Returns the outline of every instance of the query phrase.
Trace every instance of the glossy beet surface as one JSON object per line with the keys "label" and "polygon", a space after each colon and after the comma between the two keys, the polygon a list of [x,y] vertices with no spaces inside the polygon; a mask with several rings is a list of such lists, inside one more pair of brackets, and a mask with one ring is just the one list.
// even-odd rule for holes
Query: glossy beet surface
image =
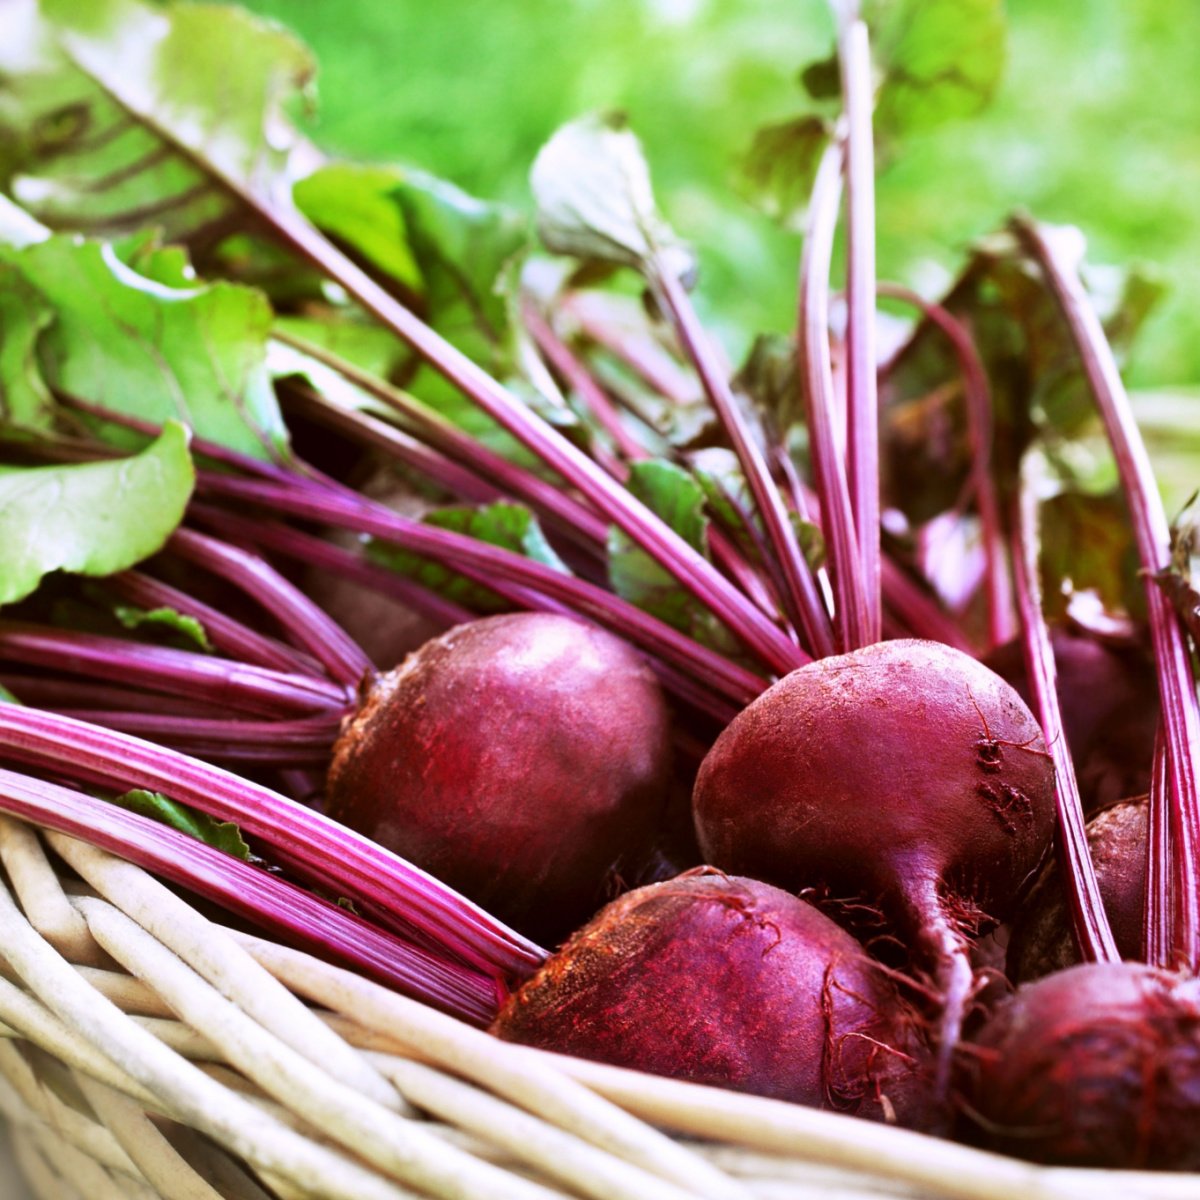
{"label": "glossy beet surface", "polygon": [[778,889],[747,879],[732,878],[701,868],[675,879],[636,890],[610,904],[512,997],[493,1028],[501,1038],[621,1066],[876,1118],[893,1115],[904,1123],[923,1124],[928,1072],[911,1013],[905,1008],[890,977],[865,955],[858,943],[814,907]]}
{"label": "glossy beet surface", "polygon": [[[1143,959],[1148,822],[1148,798],[1144,796],[1110,806],[1087,822],[1087,839],[1099,889],[1120,955],[1127,960]],[[1007,973],[1014,982],[1030,981],[1079,962],[1062,875],[1056,864],[1050,863],[1023,904],[1010,936],[1007,959]]]}
{"label": "glossy beet surface", "polygon": [[1013,689],[979,662],[940,643],[899,639],[818,661],[788,675],[751,704],[723,732],[701,766],[692,803],[704,858],[722,869],[762,878],[794,892],[810,888],[879,909],[922,967],[934,974],[940,994],[938,1092],[947,1098],[952,1054],[973,987],[967,936],[1005,917],[1049,850],[1054,818],[1053,771],[1039,728]]}
{"label": "glossy beet surface", "polygon": [[745,709],[722,734],[700,768],[693,809],[705,858],[725,870],[755,875],[792,890],[826,886],[837,896],[883,897],[893,913],[911,913],[933,902],[957,909],[968,923],[1003,917],[1048,848],[1053,822],[1053,770],[1035,720],[1015,692],[999,677],[965,654],[936,643],[902,639],[878,644],[846,655],[824,659],[791,673]]}
{"label": "glossy beet surface", "polygon": [[1000,1009],[973,1046],[964,1080],[967,1106],[976,1140],[993,1149],[1040,1162],[1118,1168],[1200,1170],[1200,981],[1169,974],[1140,963],[1079,965],[1021,987]]}
{"label": "glossy beet surface", "polygon": [[650,853],[666,794],[671,764],[668,713],[657,682],[637,652],[615,636],[573,617],[523,613],[489,618],[456,628],[423,646],[394,671],[380,677],[337,745],[328,780],[329,814],[414,862],[529,935],[545,940],[563,936],[597,910],[620,878],[636,874]]}

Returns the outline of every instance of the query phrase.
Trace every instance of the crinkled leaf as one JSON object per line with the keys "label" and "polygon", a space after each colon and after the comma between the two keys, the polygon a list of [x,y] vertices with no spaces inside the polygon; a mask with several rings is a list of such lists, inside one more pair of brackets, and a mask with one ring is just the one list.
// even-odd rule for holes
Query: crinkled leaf
{"label": "crinkled leaf", "polygon": [[[271,458],[287,445],[287,433],[275,400],[264,357],[273,314],[264,297],[249,289],[225,282],[201,283],[190,277],[180,252],[136,242],[122,246],[61,235],[12,253],[9,261],[51,309],[54,319],[41,334],[37,348],[42,375],[51,386],[88,401],[158,424],[172,418],[184,421],[201,437],[260,458]],[[124,252],[151,274],[141,274],[121,257]]]}
{"label": "crinkled leaf", "polygon": [[[1040,273],[1006,233],[982,241],[941,304],[969,327],[985,366],[993,402],[993,463],[1002,489],[1014,488],[1020,459],[1036,434],[1064,445],[1077,440],[1095,422],[1095,410],[1070,333]],[[930,322],[923,320],[882,376],[880,396],[885,418],[882,459],[887,500],[918,524],[955,505],[962,494],[971,462],[960,368],[948,338]],[[1100,281],[1091,294],[1119,360],[1123,358],[1160,291],[1152,276],[1136,268],[1118,275],[1083,270],[1084,282]],[[1076,238],[1082,256],[1082,236],[1066,229],[1060,235]]]}
{"label": "crinkled leaf", "polygon": [[986,105],[999,85],[1005,62],[1006,26],[1002,0],[869,0],[864,13],[873,34],[874,56],[882,74],[877,93],[875,124],[878,140],[888,142],[942,121],[970,115]]}
{"label": "crinkled leaf", "polygon": [[538,154],[532,168],[531,179],[540,235],[547,248],[556,253],[643,270],[655,260],[684,279],[694,274],[694,257],[658,213],[642,147],[621,113],[604,113],[587,115],[560,128]]}
{"label": "crinkled leaf", "polygon": [[787,228],[798,231],[803,228],[817,170],[830,138],[830,126],[824,118],[816,115],[803,115],[795,118],[759,128],[740,166],[742,190],[761,211]]}
{"label": "crinkled leaf", "polygon": [[[434,510],[422,518],[423,523],[470,536],[482,542],[501,547],[567,574],[569,570],[548,542],[535,515],[521,504],[497,502],[481,507],[456,506]],[[466,578],[439,563],[381,541],[372,541],[367,551],[372,559],[477,612],[503,611],[511,606],[489,589]]]}
{"label": "crinkled leaf", "polygon": [[142,789],[135,789],[114,798],[114,803],[141,816],[149,818],[245,862],[249,862],[252,856],[250,848],[244,839],[238,826],[231,822],[219,822],[207,815],[177,801],[172,800],[160,793]]}
{"label": "crinkled leaf", "polygon": [[118,621],[128,630],[160,629],[173,634],[207,652],[212,651],[213,646],[202,623],[195,617],[181,613],[171,607],[159,607],[147,610],[128,605],[117,605],[112,609]]}
{"label": "crinkled leaf", "polygon": [[31,594],[45,575],[55,570],[100,577],[128,568],[159,550],[182,519],[195,479],[185,428],[170,421],[156,441],[131,458],[82,464],[0,469],[0,604],[15,602]]}
{"label": "crinkled leaf", "polygon": [[39,339],[53,321],[53,311],[43,298],[11,264],[0,261],[0,422],[30,430],[48,433],[53,425],[54,400],[47,386],[38,363],[37,348]]}
{"label": "crinkled leaf", "polygon": [[1042,595],[1048,617],[1064,617],[1072,593],[1093,592],[1108,611],[1123,611],[1139,617],[1144,611],[1144,591],[1139,574],[1139,562],[1126,506],[1119,492],[1097,495],[1066,490],[1042,502],[1040,509]]}
{"label": "crinkled leaf", "polygon": [[296,158],[311,154],[284,116],[284,106],[301,95],[314,67],[306,49],[289,34],[234,7],[203,4],[149,5],[130,0],[10,0],[5,9],[5,36],[0,41],[0,178],[17,201],[50,226],[112,235],[155,223],[173,240],[203,241],[241,217],[241,191],[275,203],[286,200]]}
{"label": "crinkled leaf", "polygon": [[[391,380],[400,365],[411,358],[411,354],[393,334],[380,326],[357,319],[348,313],[328,311],[315,316],[277,316],[275,329],[310,343],[384,380]],[[277,343],[273,342],[269,351],[269,360],[274,354]],[[272,374],[279,374],[272,367]]]}

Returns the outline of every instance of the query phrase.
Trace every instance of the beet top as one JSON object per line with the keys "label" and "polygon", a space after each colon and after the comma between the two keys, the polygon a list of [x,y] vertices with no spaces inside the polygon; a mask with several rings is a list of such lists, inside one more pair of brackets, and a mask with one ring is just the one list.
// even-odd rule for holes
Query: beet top
{"label": "beet top", "polygon": [[412,861],[533,937],[559,937],[577,926],[602,904],[619,873],[636,873],[651,850],[667,790],[671,763],[668,711],[656,681],[641,657],[622,640],[576,617],[520,612],[471,622],[427,643],[394,671],[380,677],[337,743],[328,781],[329,814]]}
{"label": "beet top", "polygon": [[816,662],[787,675],[741,713],[719,737],[702,765],[693,797],[699,842],[707,860],[724,869],[762,878],[790,890],[823,889],[835,898],[876,904],[913,951],[916,962],[933,970],[944,998],[939,1086],[946,1089],[950,1057],[972,985],[964,936],[1005,917],[1049,848],[1054,819],[1053,769],[1035,719],[1011,687],[975,659],[939,643],[898,639]]}
{"label": "beet top", "polygon": [[870,959],[854,939],[813,906],[769,885],[699,868],[675,879],[634,890],[607,906],[512,997],[492,1028],[501,1038],[616,1065],[874,1118],[923,1125],[928,1080],[918,1021],[902,1001],[889,974]]}
{"label": "beet top", "polygon": [[1200,1170],[1200,981],[1136,963],[1098,963],[1075,966],[1021,987],[1001,1008],[977,1040],[964,1081],[967,1112],[978,1140],[993,1149],[1044,1163],[1100,1167]]}

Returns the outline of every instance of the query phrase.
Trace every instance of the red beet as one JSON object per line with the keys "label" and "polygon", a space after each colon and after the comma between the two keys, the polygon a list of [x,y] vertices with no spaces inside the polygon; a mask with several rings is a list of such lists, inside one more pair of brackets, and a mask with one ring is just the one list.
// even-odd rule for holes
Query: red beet
{"label": "red beet", "polygon": [[902,1002],[890,975],[869,959],[853,938],[813,906],[772,886],[701,869],[629,893],[607,906],[512,997],[492,1028],[501,1038],[594,1060],[716,1086],[912,1124],[923,1124],[927,1082],[918,1022]]}
{"label": "red beet", "polygon": [[[1082,630],[1060,626],[1053,629],[1051,635],[1057,674],[1057,690],[1066,736],[1086,813],[1091,814],[1114,802],[1148,791],[1159,710],[1158,691],[1152,664],[1137,646],[1108,646]],[[985,662],[1017,690],[1027,704],[1032,701],[1020,639],[995,649]]]}
{"label": "red beet", "polygon": [[532,937],[555,938],[578,926],[607,898],[619,874],[634,876],[650,853],[667,791],[671,762],[668,713],[657,682],[640,656],[622,640],[579,619],[549,614],[523,613],[488,618],[452,629],[408,657],[398,669],[380,677],[336,745],[326,790],[330,815],[406,857]]}
{"label": "red beet", "polygon": [[[1111,806],[1088,821],[1087,839],[1099,889],[1120,955],[1127,960],[1143,959],[1148,822],[1148,797],[1143,796]],[[1028,895],[1013,926],[1008,947],[1007,973],[1015,983],[1032,980],[1081,962],[1072,930],[1072,921],[1062,877],[1056,863],[1050,863]]]}
{"label": "red beet", "polygon": [[1132,962],[1075,966],[1022,987],[999,1010],[979,1038],[964,1078],[966,1112],[975,1139],[991,1148],[1040,1162],[1114,1168],[1200,1170],[1200,981]]}
{"label": "red beet", "polygon": [[1035,720],[1011,687],[975,659],[938,643],[900,639],[816,662],[789,674],[744,710],[720,736],[701,767],[693,799],[699,840],[707,860],[732,872],[754,875],[795,891],[811,887],[878,906],[922,963],[934,971],[944,1001],[939,1036],[938,1090],[945,1093],[952,1051],[973,984],[967,937],[1004,918],[1049,848],[1054,818],[1053,770]]}

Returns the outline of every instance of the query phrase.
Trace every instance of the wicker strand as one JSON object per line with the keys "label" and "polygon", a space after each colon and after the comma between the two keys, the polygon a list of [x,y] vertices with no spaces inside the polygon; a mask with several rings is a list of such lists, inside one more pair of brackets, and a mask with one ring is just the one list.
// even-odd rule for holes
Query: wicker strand
{"label": "wicker strand", "polygon": [[326,1029],[291,993],[266,972],[227,934],[140,868],[70,837],[51,832],[45,835],[53,850],[103,896],[182,957],[213,986],[255,1020],[271,1029],[277,1038],[342,1083],[387,1108],[399,1109],[403,1107],[393,1088],[367,1064],[364,1058]]}
{"label": "wicker strand", "polygon": [[572,1134],[711,1200],[746,1200],[748,1194],[741,1185],[686,1148],[565,1077],[565,1072],[538,1070],[522,1048],[502,1042],[340,968],[330,966],[306,954],[247,935],[234,934],[250,953],[292,990],[333,1011],[349,1015],[364,1025],[385,1031],[422,1058],[484,1086]]}
{"label": "wicker strand", "polygon": [[82,898],[75,901],[98,943],[128,970],[153,986],[186,1023],[215,1042],[225,1058],[275,1098],[293,1108],[353,1152],[400,1181],[449,1200],[474,1200],[491,1196],[516,1200],[546,1200],[547,1192],[458,1152],[449,1152],[414,1121],[407,1120],[340,1083],[273,1036],[215,990],[190,967],[134,921],[105,901]]}
{"label": "wicker strand", "polygon": [[227,1092],[162,1045],[84,983],[73,969],[33,930],[15,904],[7,888],[0,885],[0,939],[8,959],[29,986],[69,1027],[93,1043],[104,1046],[107,1055],[167,1107],[175,1118],[211,1136],[256,1168],[307,1190],[310,1200],[407,1200],[413,1194],[343,1155],[332,1152],[290,1131]]}
{"label": "wicker strand", "polygon": [[12,1131],[11,1142],[16,1160],[25,1179],[37,1200],[86,1200],[49,1165],[33,1137],[25,1131]]}
{"label": "wicker strand", "polygon": [[165,1200],[222,1200],[221,1196],[203,1179],[154,1126],[141,1107],[118,1092],[79,1074],[76,1081],[93,1111],[136,1166],[139,1174]]}

